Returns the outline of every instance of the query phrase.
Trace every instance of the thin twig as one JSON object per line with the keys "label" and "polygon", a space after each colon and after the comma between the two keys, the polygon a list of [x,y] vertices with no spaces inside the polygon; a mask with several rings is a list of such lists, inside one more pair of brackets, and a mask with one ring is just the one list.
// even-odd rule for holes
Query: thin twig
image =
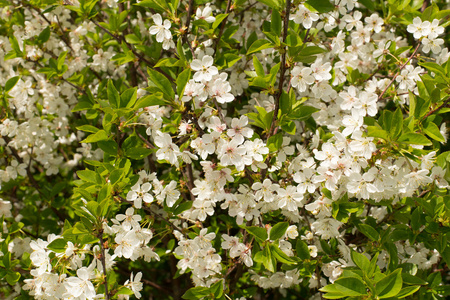
{"label": "thin twig", "polygon": [[110,299],[110,295],[108,291],[108,285],[106,268],[105,249],[104,245],[103,234],[103,229],[101,229],[98,235],[98,237],[100,241],[101,254],[100,259],[102,264],[104,277],[104,282],[103,282],[105,289],[105,299],[108,300]]}
{"label": "thin twig", "polygon": [[400,73],[406,66],[415,55],[417,52],[421,44],[419,42],[415,49],[413,53],[408,59],[400,68],[389,83],[385,88],[382,93],[378,96],[378,100],[380,100],[388,89],[392,84],[395,80],[396,78]]}
{"label": "thin twig", "polygon": [[[280,79],[278,87],[278,93],[275,100],[275,105],[274,114],[272,119],[271,126],[267,135],[267,140],[273,134],[278,113],[279,109],[279,104],[280,100],[283,90],[283,86],[285,78],[286,66],[286,47],[283,47],[283,52],[281,58],[281,68]],[[291,0],[286,0],[286,11],[284,21],[283,39],[283,43],[285,43],[287,38],[289,23],[289,16]]]}
{"label": "thin twig", "polygon": [[222,112],[222,110],[217,101],[214,97],[213,100],[213,101],[218,112],[219,117],[222,122],[222,123],[226,124],[226,122]]}
{"label": "thin twig", "polygon": [[193,201],[195,200],[195,196],[193,195],[192,190],[194,187],[194,182],[192,166],[190,163],[187,163],[186,166],[186,171],[188,179],[187,185],[190,193],[191,200]]}
{"label": "thin twig", "polygon": [[425,120],[428,117],[432,114],[433,114],[437,112],[441,109],[447,105],[450,100],[450,98],[446,99],[443,103],[443,104],[427,113],[424,117],[423,119]]}
{"label": "thin twig", "polygon": [[154,149],[155,147],[144,137],[138,132],[136,130],[136,133],[138,136],[149,148]]}
{"label": "thin twig", "polygon": [[[220,45],[220,40],[223,34],[228,18],[228,15],[227,18],[226,16],[222,22],[218,37],[217,37],[215,46],[215,50],[214,54],[216,54],[218,49],[219,43]],[[225,14],[229,14],[229,13],[231,9],[231,0],[228,0],[226,9]]]}

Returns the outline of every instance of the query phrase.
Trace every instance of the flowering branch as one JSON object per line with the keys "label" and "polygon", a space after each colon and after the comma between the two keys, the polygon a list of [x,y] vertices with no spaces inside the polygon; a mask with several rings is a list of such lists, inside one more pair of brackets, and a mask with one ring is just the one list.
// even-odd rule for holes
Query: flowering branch
{"label": "flowering branch", "polygon": [[103,269],[104,279],[103,283],[105,288],[105,299],[108,300],[110,299],[110,295],[108,291],[108,284],[106,267],[106,263],[105,254],[106,254],[104,244],[103,234],[103,230],[101,227],[99,230],[98,237],[100,241],[100,245],[101,251],[100,258],[102,265]]}
{"label": "flowering branch", "polygon": [[416,54],[421,44],[420,42],[419,42],[411,56],[408,59],[399,69],[387,86],[385,88],[382,93],[378,96],[378,100],[382,99],[382,98],[385,93],[395,80],[400,73],[406,66],[410,61]]}
{"label": "flowering branch", "polygon": [[[275,124],[277,120],[279,109],[280,99],[283,92],[283,86],[285,78],[286,66],[286,46],[283,46],[281,52],[282,50],[281,59],[281,67],[280,78],[278,88],[278,92],[275,98],[275,107],[270,129],[269,130],[266,138],[267,140],[274,134]],[[284,20],[283,37],[282,35],[283,41],[283,45],[286,41],[289,25],[289,19],[291,0],[286,0],[286,7]]]}

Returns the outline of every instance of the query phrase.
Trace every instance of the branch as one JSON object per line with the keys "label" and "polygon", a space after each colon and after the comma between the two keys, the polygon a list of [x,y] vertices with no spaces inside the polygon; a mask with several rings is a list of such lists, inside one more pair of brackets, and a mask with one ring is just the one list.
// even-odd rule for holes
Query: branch
{"label": "branch", "polygon": [[400,68],[398,72],[397,72],[389,83],[383,91],[378,97],[378,100],[380,100],[383,96],[387,90],[392,84],[395,80],[398,75],[400,74],[401,70],[405,68],[406,66],[410,61],[416,54],[418,50],[421,43],[419,42],[415,49],[413,53],[408,59]]}
{"label": "branch", "polygon": [[[280,100],[283,90],[283,86],[285,78],[286,66],[286,47],[283,47],[283,52],[281,58],[281,68],[280,79],[278,89],[278,93],[275,99],[275,105],[274,114],[272,119],[271,126],[267,135],[267,140],[273,135],[275,127],[275,123],[276,123],[279,110],[279,104]],[[283,39],[283,43],[285,43],[287,38],[289,23],[289,16],[290,10],[291,0],[286,0],[286,11],[284,21]]]}
{"label": "branch", "polygon": [[108,291],[108,285],[106,267],[105,252],[103,236],[103,229],[100,229],[100,231],[98,235],[98,237],[100,240],[100,244],[101,252],[100,259],[102,264],[104,277],[104,282],[103,282],[105,289],[105,299],[108,300],[110,299],[110,295]]}
{"label": "branch", "polygon": [[450,100],[450,98],[446,99],[443,103],[443,104],[427,113],[424,117],[423,119],[425,120],[428,117],[432,114],[433,114],[437,112],[441,109],[447,105]]}
{"label": "branch", "polygon": [[[220,29],[219,34],[216,40],[215,49],[214,55],[215,53],[216,55],[220,42],[220,40],[223,34],[228,18],[228,15],[222,22],[221,28]],[[231,9],[231,0],[228,0],[226,9],[225,14],[229,14],[229,13]],[[291,0],[287,0],[289,1]]]}

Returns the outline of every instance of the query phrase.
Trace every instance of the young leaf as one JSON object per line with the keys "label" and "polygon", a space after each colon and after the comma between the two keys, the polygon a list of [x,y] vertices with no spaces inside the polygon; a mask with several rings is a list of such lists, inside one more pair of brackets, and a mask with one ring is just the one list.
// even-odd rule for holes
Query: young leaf
{"label": "young leaf", "polygon": [[267,231],[265,228],[254,226],[250,226],[252,227],[247,227],[245,228],[247,232],[255,237],[258,242],[262,243],[267,240],[268,236]]}
{"label": "young leaf", "polygon": [[352,260],[364,273],[368,274],[370,271],[370,262],[368,258],[362,254],[359,253],[353,250],[351,252],[351,256]]}
{"label": "young leaf", "polygon": [[308,246],[303,240],[297,238],[296,247],[297,256],[303,260],[310,259],[310,254]]}
{"label": "young leaf", "polygon": [[107,88],[107,92],[108,100],[111,106],[115,108],[119,108],[120,106],[120,96],[111,79],[108,80]]}
{"label": "young leaf", "polygon": [[347,296],[360,296],[365,295],[367,294],[366,287],[364,283],[360,278],[354,277],[343,277],[345,278],[340,278],[334,283],[339,291],[344,295]]}
{"label": "young leaf", "polygon": [[270,231],[270,240],[274,240],[274,241],[281,238],[285,233],[289,225],[288,222],[280,222],[273,226],[271,230]]}
{"label": "young leaf", "polygon": [[146,68],[149,76],[149,86],[154,86],[160,89],[167,98],[165,99],[172,100],[173,100],[175,96],[175,93],[169,80],[163,75],[157,71],[154,70],[150,68]]}
{"label": "young leaf", "polygon": [[183,95],[185,87],[190,78],[191,74],[191,69],[185,69],[185,70],[181,72],[178,76],[176,80],[177,89],[177,93],[180,99]]}
{"label": "young leaf", "polygon": [[335,6],[331,4],[329,0],[309,0],[305,3],[309,6],[315,9],[317,12],[322,13],[326,13],[331,11],[334,10]]}
{"label": "young leaf", "polygon": [[278,36],[280,36],[281,35],[282,23],[281,17],[279,11],[275,9],[272,10],[271,21],[271,31]]}
{"label": "young leaf", "polygon": [[396,269],[396,270],[376,283],[375,286],[376,295],[380,298],[378,299],[383,299],[396,296],[400,291],[402,287],[402,277],[401,273],[402,269]]}
{"label": "young leaf", "polygon": [[431,141],[424,136],[424,135],[417,133],[404,133],[406,134],[402,134],[398,140],[400,142],[407,144],[419,145],[430,146],[432,145]]}
{"label": "young leaf", "polygon": [[264,49],[272,48],[273,46],[273,44],[267,40],[263,39],[261,39],[256,41],[255,41],[249,48],[246,54],[248,55],[253,53],[258,52]]}

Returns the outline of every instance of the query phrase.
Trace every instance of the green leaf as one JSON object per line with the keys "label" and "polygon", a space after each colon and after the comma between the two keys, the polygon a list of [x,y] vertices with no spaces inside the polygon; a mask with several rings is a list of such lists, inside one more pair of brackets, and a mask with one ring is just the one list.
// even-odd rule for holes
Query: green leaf
{"label": "green leaf", "polygon": [[280,150],[281,148],[282,143],[283,139],[283,134],[280,132],[270,137],[267,142],[267,147],[268,147],[270,152],[276,152]]}
{"label": "green leaf", "polygon": [[353,250],[351,250],[351,256],[352,260],[363,272],[367,274],[370,273],[370,262],[368,258],[364,255],[357,252]]}
{"label": "green leaf", "polygon": [[299,55],[304,56],[308,56],[315,55],[327,52],[327,50],[317,46],[307,46],[301,50]]}
{"label": "green leaf", "polygon": [[191,69],[187,68],[189,69],[186,69],[178,75],[177,80],[176,78],[177,93],[180,99],[182,98],[184,91],[186,85],[190,78],[191,74]]}
{"label": "green leaf", "polygon": [[297,261],[285,254],[277,245],[273,244],[271,244],[270,247],[271,253],[274,258],[281,263],[288,264],[296,264],[297,262]]}
{"label": "green leaf", "polygon": [[269,246],[268,246],[264,248],[263,253],[263,264],[267,270],[273,273],[276,271],[276,259],[273,257]]}
{"label": "green leaf", "polygon": [[104,130],[99,130],[99,131],[95,133],[90,135],[85,139],[82,141],[80,142],[83,143],[92,143],[108,139],[108,136]]}
{"label": "green leaf", "polygon": [[374,11],[376,9],[375,6],[374,2],[373,2],[370,0],[359,0],[359,3],[363,4],[365,7],[372,11]]}
{"label": "green leaf", "polygon": [[379,138],[383,139],[387,141],[389,140],[389,136],[387,132],[379,127],[377,126],[367,126],[368,136],[373,137]]}
{"label": "green leaf", "polygon": [[15,76],[7,80],[7,82],[5,84],[5,92],[8,92],[16,85],[20,78],[20,76]]}
{"label": "green leaf", "polygon": [[308,246],[303,240],[297,238],[296,247],[297,256],[303,260],[310,259],[310,254]]}
{"label": "green leaf", "polygon": [[63,239],[61,238],[53,240],[50,244],[48,244],[46,248],[55,252],[58,253],[64,252],[67,245],[67,242]]}
{"label": "green leaf", "polygon": [[119,108],[120,106],[120,96],[111,79],[109,79],[107,85],[107,92],[108,100],[111,106],[115,108]]}
{"label": "green leaf", "polygon": [[225,18],[227,18],[229,14],[219,14],[215,16],[215,20],[212,25],[212,29],[216,29],[222,22]]}
{"label": "green leaf", "polygon": [[376,282],[375,287],[376,295],[381,299],[383,299],[396,296],[400,291],[402,287],[402,277],[401,273],[402,269],[396,269],[396,270],[382,279],[380,281]]}
{"label": "green leaf", "polygon": [[273,48],[274,45],[270,42],[269,41],[264,39],[260,39],[252,43],[252,44],[249,48],[246,54],[248,55],[253,53],[258,52],[264,49]]}
{"label": "green leaf", "polygon": [[154,9],[156,11],[162,13],[168,11],[169,9],[167,5],[166,1],[152,0],[143,0],[138,3],[134,4],[140,6]]}
{"label": "green leaf", "polygon": [[335,6],[331,4],[329,0],[309,0],[304,3],[318,11],[316,12],[322,13],[326,13],[334,10],[335,8]]}
{"label": "green leaf", "polygon": [[156,93],[151,95],[147,95],[137,100],[137,101],[133,108],[136,109],[143,108],[151,106],[162,105],[166,105],[167,103],[163,100],[162,99],[163,96],[162,93]]}
{"label": "green leaf", "polygon": [[374,228],[367,224],[359,224],[359,226],[358,227],[361,232],[372,240],[374,241],[378,241],[380,236],[379,235],[379,234]]}
{"label": "green leaf", "polygon": [[256,55],[254,55],[253,58],[253,64],[256,74],[260,77],[264,77],[265,75],[264,69],[262,65],[258,59]]}
{"label": "green leaf", "polygon": [[95,133],[99,131],[100,130],[96,127],[91,125],[84,125],[76,127],[77,130],[85,131],[86,132]]}
{"label": "green leaf", "polygon": [[267,240],[268,236],[267,231],[265,228],[254,226],[250,226],[252,227],[247,227],[245,228],[247,232],[255,237],[258,242],[262,243]]}
{"label": "green leaf", "polygon": [[424,124],[424,128],[423,129],[425,134],[426,134],[431,138],[439,142],[444,142],[445,140],[438,127],[435,123],[430,121],[426,120]]}
{"label": "green leaf", "polygon": [[257,1],[266,5],[274,9],[280,9],[281,5],[280,6],[280,1],[274,0],[257,0]]}
{"label": "green leaf", "polygon": [[50,37],[51,31],[49,26],[47,26],[39,35],[37,39],[37,43],[42,45],[44,43],[48,41]]}
{"label": "green leaf", "polygon": [[178,215],[182,213],[182,212],[187,210],[191,208],[193,204],[193,201],[186,201],[188,202],[183,202],[178,205],[173,212],[174,215]]}
{"label": "green leaf", "polygon": [[435,73],[437,75],[435,76],[440,76],[448,80],[445,69],[443,67],[436,63],[431,62],[428,62],[424,63],[419,63],[420,66],[424,67],[430,71]]}
{"label": "green leaf", "polygon": [[348,296],[358,296],[365,295],[367,294],[366,287],[364,283],[360,278],[354,277],[343,277],[345,278],[340,278],[336,280],[334,284],[335,284],[337,288],[343,295]]}
{"label": "green leaf", "polygon": [[58,71],[62,71],[65,60],[66,57],[68,52],[66,51],[65,51],[61,53],[60,54],[57,60],[57,67]]}
{"label": "green leaf", "polygon": [[400,299],[403,298],[404,298],[413,294],[420,289],[420,286],[411,286],[401,289],[400,292],[395,296]]}
{"label": "green leaf", "polygon": [[10,227],[8,231],[10,233],[8,234],[12,234],[16,232],[17,232],[24,227],[24,223],[20,222],[14,222]]}
{"label": "green leaf", "polygon": [[190,288],[184,295],[183,293],[182,299],[193,300],[197,300],[202,298],[211,294],[211,292],[209,288],[203,287],[192,287],[194,288]]}
{"label": "green leaf", "polygon": [[271,31],[278,36],[281,36],[282,23],[281,16],[278,10],[274,9],[272,9],[271,20]]}
{"label": "green leaf", "polygon": [[432,144],[432,142],[423,135],[418,133],[406,133],[402,135],[401,135],[398,141],[407,144],[422,145],[427,146],[431,146]]}
{"label": "green leaf", "polygon": [[153,151],[153,150],[146,148],[138,147],[134,147],[129,149],[128,149],[125,151],[125,155],[130,158],[135,160],[139,160],[144,158],[151,154]]}
{"label": "green leaf", "polygon": [[401,134],[403,127],[403,114],[400,107],[394,112],[391,125],[390,136],[391,136],[395,139],[396,138]]}
{"label": "green leaf", "polygon": [[120,102],[119,107],[124,108],[124,107],[129,108],[131,108],[135,103],[137,99],[137,89],[136,87],[125,90],[121,95],[120,98]]}
{"label": "green leaf", "polygon": [[426,285],[427,283],[427,282],[416,276],[414,276],[408,273],[402,273],[402,279],[405,284],[414,285]]}
{"label": "green leaf", "polygon": [[14,286],[19,280],[21,276],[19,272],[16,272],[8,270],[6,275],[5,278],[9,285]]}
{"label": "green leaf", "polygon": [[296,120],[303,121],[307,119],[314,113],[318,111],[320,111],[320,109],[317,109],[317,108],[305,105],[303,105],[298,107],[289,114],[288,117],[293,120]]}
{"label": "green leaf", "polygon": [[77,171],[77,174],[80,179],[87,182],[95,183],[99,183],[98,178],[98,174],[95,172],[91,170],[79,170],[81,171]]}
{"label": "green leaf", "polygon": [[273,241],[280,239],[285,233],[289,225],[288,222],[280,222],[273,226],[270,231],[270,240],[275,240]]}
{"label": "green leaf", "polygon": [[175,96],[175,93],[170,82],[165,76],[158,72],[150,68],[146,68],[149,76],[149,86],[154,86],[156,87],[163,92],[164,95],[166,95],[168,100],[173,100]]}

